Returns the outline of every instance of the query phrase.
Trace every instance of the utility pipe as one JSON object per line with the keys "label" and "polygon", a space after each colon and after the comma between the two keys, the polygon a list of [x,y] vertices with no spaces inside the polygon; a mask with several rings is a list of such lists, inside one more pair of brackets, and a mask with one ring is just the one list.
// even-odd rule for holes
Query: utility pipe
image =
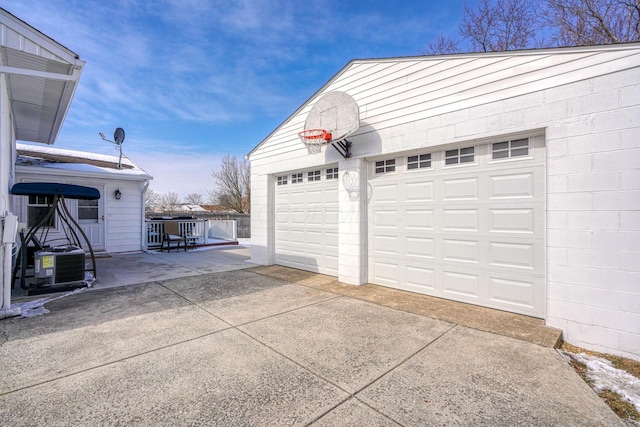
{"label": "utility pipe", "polygon": [[[2,306],[0,309],[0,320],[5,318],[17,316],[21,315],[21,307],[11,308],[11,292],[12,288],[11,284],[12,278],[12,248],[15,238],[15,230],[11,233],[13,227],[8,227],[9,219],[11,215],[13,221],[17,220],[14,215],[9,214],[4,217],[2,234],[3,252],[2,250],[3,266],[3,280],[2,278],[3,296]],[[13,234],[13,238],[9,240],[8,235]]]}

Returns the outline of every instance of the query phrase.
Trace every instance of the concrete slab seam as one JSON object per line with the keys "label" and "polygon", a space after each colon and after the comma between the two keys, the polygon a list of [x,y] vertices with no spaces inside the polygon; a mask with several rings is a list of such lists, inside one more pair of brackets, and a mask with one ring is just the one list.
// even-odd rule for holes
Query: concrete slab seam
{"label": "concrete slab seam", "polygon": [[235,327],[233,324],[218,316],[208,310],[197,303],[184,296],[180,294],[176,291],[172,289],[167,287],[163,284],[159,282],[155,282],[160,286],[174,294],[185,301],[203,311],[209,315],[223,322],[230,327],[225,329],[230,329]]}
{"label": "concrete slab seam", "polygon": [[291,309],[282,311],[271,315],[239,324],[235,325],[235,327],[239,327],[248,325],[276,317],[303,309],[311,307],[331,301],[334,301],[343,298],[349,298],[341,295],[336,295],[335,297],[329,298],[325,300],[314,302],[304,305],[299,306]]}
{"label": "concrete slab seam", "polygon": [[4,396],[39,386],[75,376],[98,369],[121,363],[125,361],[130,360],[159,351],[178,346],[217,334],[226,331],[236,329],[233,327],[229,327],[191,338],[148,350],[129,356],[83,369],[43,381],[26,386],[0,393],[0,396]]}
{"label": "concrete slab seam", "polygon": [[[349,398],[353,395],[348,391],[343,389],[341,386],[311,370],[297,361],[275,349],[275,348],[253,336],[246,331],[239,329],[236,330],[243,334],[250,339],[254,341],[260,345],[268,349],[299,367],[305,371],[318,378],[324,381],[342,391],[348,395]],[[331,409],[332,411],[335,407]]]}
{"label": "concrete slab seam", "polygon": [[[371,381],[366,385],[362,386],[360,389],[356,390],[353,394],[354,397],[393,371],[401,366],[431,345],[438,341],[444,336],[459,326],[455,324],[451,324],[451,326],[444,332],[420,348],[411,354],[407,356],[399,362],[385,372],[381,374],[376,378]],[[447,321],[442,323],[448,323]]]}
{"label": "concrete slab seam", "polygon": [[[402,423],[381,412],[367,403],[359,399],[357,395],[377,382],[381,379],[401,366],[422,351],[437,341],[452,330],[459,325],[451,324],[451,327],[441,334],[411,354],[402,359],[402,360],[368,383],[352,393],[345,390],[334,384],[330,380],[325,380],[349,394],[347,398],[326,411],[307,425],[311,425],[330,413],[341,405],[352,399],[356,400],[373,411],[395,423],[402,426]],[[312,372],[312,373],[320,378],[325,379],[318,375]],[[260,343],[268,347],[268,344]],[[304,366],[302,368],[306,369]]]}
{"label": "concrete slab seam", "polygon": [[342,405],[347,403],[351,400],[354,400],[365,406],[374,412],[387,419],[394,423],[404,427],[404,424],[396,420],[385,414],[380,412],[375,408],[365,402],[361,400],[356,396],[350,394],[348,397],[317,417],[307,424],[309,427],[329,414]]}

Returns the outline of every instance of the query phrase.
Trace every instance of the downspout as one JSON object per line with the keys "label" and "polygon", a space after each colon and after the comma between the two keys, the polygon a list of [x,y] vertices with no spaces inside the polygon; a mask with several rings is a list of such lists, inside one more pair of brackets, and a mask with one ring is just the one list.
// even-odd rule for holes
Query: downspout
{"label": "downspout", "polygon": [[6,213],[3,219],[2,236],[2,244],[3,274],[2,282],[3,288],[3,303],[0,309],[0,320],[5,318],[17,316],[21,315],[21,307],[11,308],[12,255],[12,247],[15,242],[15,237],[17,229],[17,217],[10,213]]}
{"label": "downspout", "polygon": [[145,201],[146,197],[146,192],[150,184],[150,180],[147,179],[142,189],[141,195],[142,225],[141,241],[142,247],[143,252],[147,252],[148,248],[147,247],[147,240],[146,217],[146,205]]}

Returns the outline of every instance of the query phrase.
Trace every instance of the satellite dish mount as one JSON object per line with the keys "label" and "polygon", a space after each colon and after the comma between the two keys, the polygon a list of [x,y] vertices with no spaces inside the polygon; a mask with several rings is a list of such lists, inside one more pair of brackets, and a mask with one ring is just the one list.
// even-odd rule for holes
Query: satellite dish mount
{"label": "satellite dish mount", "polygon": [[304,130],[298,133],[302,142],[307,148],[309,154],[317,154],[321,152],[322,146],[330,144],[346,159],[351,157],[352,142],[345,139],[358,130],[360,124],[359,115],[359,106],[351,96],[344,92],[338,91],[332,91],[319,98],[309,112],[304,126]]}
{"label": "satellite dish mount", "polygon": [[123,128],[118,127],[114,133],[114,141],[108,140],[101,131],[99,133],[100,137],[104,140],[111,143],[116,145],[119,150],[119,159],[117,169],[122,169],[122,162],[121,164],[122,156],[122,144],[125,138],[125,133]]}

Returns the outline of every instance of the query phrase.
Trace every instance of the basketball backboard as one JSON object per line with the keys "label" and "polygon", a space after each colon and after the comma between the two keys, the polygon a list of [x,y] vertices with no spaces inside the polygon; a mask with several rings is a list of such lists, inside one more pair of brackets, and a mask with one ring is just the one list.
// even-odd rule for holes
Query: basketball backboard
{"label": "basketball backboard", "polygon": [[326,94],[318,99],[310,111],[305,122],[305,129],[323,129],[331,134],[331,138],[328,142],[338,142],[343,140],[356,131],[359,127],[360,122],[359,117],[359,106],[351,96],[344,92],[338,91],[334,91]]}

